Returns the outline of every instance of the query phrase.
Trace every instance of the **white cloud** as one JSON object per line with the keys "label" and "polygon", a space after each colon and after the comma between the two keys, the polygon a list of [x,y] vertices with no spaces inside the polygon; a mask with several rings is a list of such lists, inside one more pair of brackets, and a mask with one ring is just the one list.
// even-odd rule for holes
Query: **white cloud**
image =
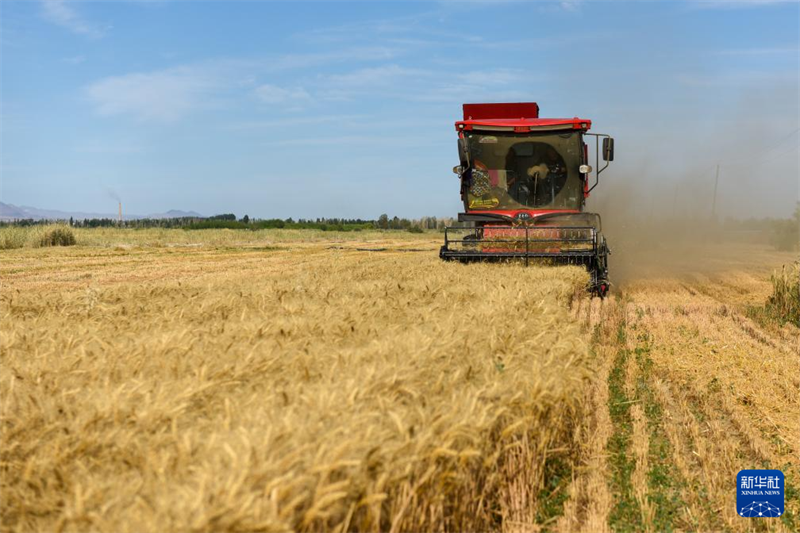
{"label": "white cloud", "polygon": [[580,5],[582,0],[562,0],[558,3],[562,8],[568,11],[577,11]]}
{"label": "white cloud", "polygon": [[[175,122],[195,112],[221,106],[234,107],[246,105],[248,93],[252,100],[269,105],[269,113],[301,110],[318,101],[355,101],[366,97],[407,101],[450,102],[465,99],[519,98],[519,89],[530,76],[519,70],[502,68],[461,72],[450,69],[412,68],[395,64],[386,64],[314,77],[306,77],[302,81],[282,78],[276,82],[273,60],[228,60],[211,61],[148,72],[131,73],[97,80],[86,88],[86,94],[98,113],[105,116],[128,116],[140,121],[168,123]],[[266,112],[267,108],[263,107],[252,110]],[[542,82],[542,75],[536,75],[537,81]],[[266,76],[270,83],[262,83]]]}
{"label": "white cloud", "polygon": [[312,99],[309,93],[301,87],[289,88],[283,88],[278,86],[267,84],[262,84],[254,90],[256,95],[262,102],[270,104],[298,104],[310,102]]}
{"label": "white cloud", "polygon": [[360,47],[350,47],[322,52],[295,54],[286,54],[274,57],[268,57],[257,62],[259,66],[268,70],[276,70],[299,69],[322,65],[329,65],[335,62],[342,62],[386,60],[397,55],[397,51],[392,48],[384,46],[362,46]]}
{"label": "white cloud", "polygon": [[90,23],[80,16],[66,0],[42,0],[43,14],[45,19],[76,34],[92,38],[101,38],[106,30]]}
{"label": "white cloud", "polygon": [[[390,19],[373,19],[350,22],[336,26],[332,26],[304,31],[295,35],[296,39],[306,43],[311,42],[327,44],[349,42],[362,42],[375,43],[383,41],[398,44],[449,46],[463,46],[464,41],[473,43],[483,41],[483,37],[462,32],[446,31],[438,24],[430,25],[429,19],[439,17],[434,13],[418,14]],[[489,0],[496,4],[498,0]]]}
{"label": "white cloud", "polygon": [[399,79],[406,78],[416,78],[428,75],[427,71],[402,67],[394,64],[375,67],[359,69],[345,74],[332,75],[326,78],[327,83],[341,87],[364,88],[389,85],[396,83]]}
{"label": "white cloud", "polygon": [[[458,75],[458,79],[464,83],[472,83],[479,86],[508,85],[518,84],[522,82],[523,78],[521,71],[509,69],[501,68],[500,69],[482,70],[470,71]],[[537,73],[536,78],[541,81],[544,81],[544,76]]]}
{"label": "white cloud", "polygon": [[129,116],[141,121],[169,123],[177,121],[197,111],[225,106],[235,106],[243,101],[243,96],[249,93],[265,104],[282,104],[284,110],[298,109],[304,104],[314,102],[311,94],[301,86],[290,85],[260,84],[258,79],[275,67],[272,60],[224,59],[191,64],[149,72],[139,72],[107,77],[93,82],[85,88],[86,95],[101,116]]}
{"label": "white cloud", "polygon": [[265,129],[284,128],[310,125],[335,123],[337,127],[368,127],[373,123],[373,119],[366,115],[313,115],[311,116],[293,116],[285,118],[265,120],[254,120],[233,122],[227,125],[227,128],[231,130],[244,130]]}
{"label": "white cloud", "polygon": [[[444,69],[435,70],[404,67],[394,64],[360,69],[345,73],[326,76],[318,79],[319,84],[318,93],[328,100],[353,100],[366,97],[374,97],[410,101],[449,102],[465,98],[495,99],[504,97],[518,98],[521,92],[512,88],[523,86],[526,76],[522,71],[511,69],[492,69],[461,72]],[[537,75],[536,80],[540,82],[546,78],[542,75]]]}
{"label": "white cloud", "polygon": [[347,101],[366,96],[393,96],[397,93],[413,92],[425,85],[421,82],[434,76],[434,71],[408,68],[393,64],[373,67],[363,68],[339,74],[320,76],[316,80],[319,86],[318,91],[321,98],[331,101]]}
{"label": "white cloud", "polygon": [[142,121],[174,122],[205,104],[209,95],[219,86],[219,81],[211,74],[200,69],[189,67],[179,67],[150,73],[135,73],[102,79],[88,86],[87,93],[90,99],[96,106],[98,112],[103,115],[131,115]]}

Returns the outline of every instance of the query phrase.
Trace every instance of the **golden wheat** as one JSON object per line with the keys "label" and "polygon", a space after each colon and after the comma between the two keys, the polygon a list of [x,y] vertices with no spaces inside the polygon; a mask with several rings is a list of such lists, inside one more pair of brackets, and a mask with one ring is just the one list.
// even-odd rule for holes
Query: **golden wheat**
{"label": "golden wheat", "polygon": [[791,265],[783,267],[780,272],[775,272],[771,278],[773,289],[773,293],[768,300],[767,305],[780,319],[788,321],[799,327],[800,327],[800,261],[797,261]]}
{"label": "golden wheat", "polygon": [[[118,249],[78,247],[4,252],[0,392],[2,423],[2,529],[10,531],[322,531],[386,531],[532,529],[546,460],[570,444],[577,407],[589,372],[587,347],[566,306],[586,284],[586,273],[576,268],[526,268],[515,265],[463,265],[442,263],[435,257],[433,242],[410,238],[385,252],[356,252],[357,244],[305,244],[259,249],[208,247]],[[158,237],[163,243],[192,233],[175,231]],[[430,251],[406,251],[417,242],[425,242]],[[86,232],[78,230],[78,243],[86,243]]]}
{"label": "golden wheat", "polygon": [[[417,234],[404,231],[365,230],[344,232],[303,229],[262,229],[258,230],[218,229],[190,230],[163,228],[129,228],[104,227],[100,228],[72,228],[78,244],[89,246],[131,247],[224,246],[254,245],[273,242],[320,243],[367,241],[374,243],[382,240],[393,243],[399,240],[419,242],[430,241],[430,233]],[[26,246],[36,248],[43,235],[54,228],[64,227],[59,224],[23,227],[11,226],[0,227],[0,249],[20,248]]]}

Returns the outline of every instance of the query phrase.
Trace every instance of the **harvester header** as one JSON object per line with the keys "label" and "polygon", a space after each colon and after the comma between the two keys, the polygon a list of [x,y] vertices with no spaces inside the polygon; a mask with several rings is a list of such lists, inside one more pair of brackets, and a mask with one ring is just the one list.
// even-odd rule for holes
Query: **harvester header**
{"label": "harvester header", "polygon": [[[445,230],[445,243],[440,252],[442,259],[463,261],[524,259],[527,264],[532,259],[585,265],[592,275],[591,290],[603,297],[609,288],[607,265],[608,246],[600,231],[600,215],[584,212],[585,201],[598,182],[599,175],[614,158],[614,141],[609,135],[589,133],[592,121],[582,118],[541,118],[536,102],[467,104],[463,104],[463,119],[455,122],[458,139],[459,165],[453,169],[461,181],[460,191],[465,210],[457,216],[462,226]],[[594,137],[595,170],[589,164],[589,145],[585,141],[587,137]],[[606,164],[600,169],[600,154]]]}

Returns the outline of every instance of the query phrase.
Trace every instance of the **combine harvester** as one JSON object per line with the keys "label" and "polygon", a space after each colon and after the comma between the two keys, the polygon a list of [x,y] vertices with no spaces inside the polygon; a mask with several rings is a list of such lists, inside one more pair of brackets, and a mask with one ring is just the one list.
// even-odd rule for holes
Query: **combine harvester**
{"label": "combine harvester", "polygon": [[[564,119],[540,119],[537,103],[463,104],[463,120],[456,122],[460,165],[452,169],[461,179],[461,194],[465,212],[459,213],[458,222],[473,223],[474,227],[445,227],[445,241],[439,253],[443,260],[476,261],[522,259],[528,265],[531,259],[545,263],[584,265],[591,275],[590,291],[604,298],[609,289],[607,257],[610,252],[601,231],[601,220],[598,214],[583,211],[586,199],[597,184],[599,175],[614,158],[614,141],[609,135],[588,133],[592,121],[578,118]],[[589,164],[589,151],[585,139],[588,135],[595,137],[595,163],[594,184],[589,183],[593,170]],[[599,169],[600,152],[606,165]]]}

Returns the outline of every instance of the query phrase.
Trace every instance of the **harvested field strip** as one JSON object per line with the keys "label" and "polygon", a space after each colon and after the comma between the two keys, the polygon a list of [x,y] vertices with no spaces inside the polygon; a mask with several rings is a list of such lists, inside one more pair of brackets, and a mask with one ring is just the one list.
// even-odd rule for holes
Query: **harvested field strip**
{"label": "harvested field strip", "polygon": [[[126,257],[114,249],[97,249],[92,257],[81,257],[24,250],[3,255],[18,265],[36,261],[52,269],[3,276],[1,352],[4,371],[0,377],[2,527],[3,531],[324,530],[531,530],[536,522],[553,522],[561,511],[582,398],[590,375],[589,352],[578,325],[570,318],[567,305],[587,281],[582,269],[446,264],[424,254],[362,253],[317,249],[270,251],[260,255],[182,251],[181,256],[153,254],[148,262],[96,270],[90,263]],[[59,280],[64,266],[98,275],[90,278]]]}
{"label": "harvested field strip", "polygon": [[[615,502],[609,518],[612,531],[643,531],[642,511],[636,497],[632,481],[632,476],[636,465],[631,452],[631,441],[633,426],[631,411],[632,400],[625,391],[625,375],[629,357],[628,348],[620,347],[615,358],[608,380],[609,395],[608,407],[614,430],[608,442],[609,459],[612,472],[611,487]],[[623,341],[625,333],[623,324],[620,324],[620,334]]]}
{"label": "harvested field strip", "polygon": [[731,489],[731,480],[741,468],[781,468],[787,477],[787,491],[793,491],[797,477],[796,465],[792,465],[791,458],[795,450],[798,413],[796,373],[778,369],[796,368],[796,354],[788,355],[785,343],[769,338],[763,330],[742,316],[737,308],[713,299],[704,291],[685,297],[681,303],[672,299],[677,289],[656,282],[629,292],[637,307],[635,326],[640,332],[641,353],[652,376],[650,390],[655,408],[673,421],[663,431],[669,445],[669,456],[681,476],[671,475],[672,481],[684,480],[683,486],[670,483],[672,489],[679,489],[685,509],[672,524],[679,528],[718,529],[734,531],[794,529],[799,502],[787,499],[787,511],[780,520],[754,523],[737,515],[735,508],[735,494]]}
{"label": "harvested field strip", "polygon": [[650,351],[649,337],[639,324],[634,324],[637,334],[637,344],[634,350],[637,370],[636,395],[638,402],[632,409],[641,409],[647,421],[647,485],[646,496],[648,511],[646,515],[648,528],[657,531],[665,531],[676,527],[680,529],[691,529],[692,523],[681,522],[679,514],[681,509],[685,507],[680,490],[685,481],[674,464],[672,444],[667,437],[665,428],[669,422],[664,418],[663,407],[655,398]]}
{"label": "harvested field strip", "polygon": [[[590,459],[588,465],[589,473],[586,485],[584,503],[586,507],[585,516],[585,530],[600,532],[608,530],[608,520],[612,507],[612,497],[610,489],[606,481],[610,466],[607,451],[607,447],[612,434],[612,427],[609,409],[609,397],[608,382],[610,369],[608,365],[603,365],[597,377],[599,383],[593,388],[592,405],[596,408],[592,431],[587,433],[591,436],[587,447]],[[606,349],[601,349],[599,355],[611,361],[610,355]]]}
{"label": "harvested field strip", "polygon": [[609,450],[612,454],[613,475],[611,485],[617,501],[609,518],[611,527],[614,531],[664,531],[688,525],[680,524],[679,511],[683,506],[680,491],[683,481],[673,463],[672,446],[665,434],[663,412],[654,395],[647,332],[642,329],[638,320],[639,312],[629,304],[621,304],[618,313],[624,312],[626,319],[621,321],[616,338],[617,350],[614,366],[609,377],[609,409],[615,432],[609,440]]}
{"label": "harvested field strip", "polygon": [[[592,337],[595,376],[608,382],[597,390],[593,381],[585,400],[587,416],[580,429],[584,444],[559,531],[797,531],[800,506],[796,454],[800,446],[797,358],[800,330],[788,324],[779,328],[746,317],[748,306],[763,305],[771,293],[770,274],[775,265],[755,257],[763,265],[741,265],[742,270],[635,281],[625,285],[624,295],[609,299],[601,308],[600,326]],[[755,521],[738,517],[735,507],[735,475],[742,468],[780,468],[786,476],[786,511],[780,520]],[[591,314],[588,299],[575,304],[572,314],[587,325]],[[596,452],[600,442],[607,455]]]}
{"label": "harvested field strip", "polygon": [[[617,323],[616,333],[601,327],[592,340],[595,354],[605,353],[609,362],[607,406],[611,431],[607,438],[608,457],[607,470],[608,489],[614,500],[607,518],[611,531],[718,530],[744,531],[748,530],[781,531],[794,528],[797,502],[787,500],[787,511],[781,520],[755,524],[737,515],[731,481],[740,468],[780,467],[786,475],[788,493],[794,494],[796,467],[789,464],[787,454],[793,448],[781,439],[776,417],[762,418],[747,404],[737,400],[736,387],[721,385],[748,362],[723,347],[726,365],[698,374],[682,363],[692,359],[696,367],[715,363],[721,345],[688,340],[697,338],[698,330],[710,336],[713,328],[701,322],[709,321],[729,332],[731,347],[770,350],[782,356],[784,345],[753,344],[753,336],[740,328],[729,328],[742,317],[729,307],[724,315],[718,312],[719,304],[706,304],[704,295],[698,292],[679,303],[668,303],[669,295],[652,297],[645,291],[630,291],[623,300],[602,309],[605,324]],[[605,527],[588,528],[589,504],[584,498],[592,471],[600,462],[591,455],[589,438],[581,456],[581,466],[559,527],[560,531],[601,530]],[[583,303],[574,311],[577,317],[589,316]],[[766,421],[771,423],[772,433],[764,431]],[[782,394],[781,384],[771,394]],[[783,411],[791,404],[784,400]],[[591,427],[593,416],[585,425]]]}
{"label": "harvested field strip", "polygon": [[[671,367],[676,375],[694,383],[701,388],[719,389],[742,410],[746,412],[746,418],[769,440],[780,442],[792,453],[796,453],[800,436],[800,406],[797,395],[800,379],[797,374],[785,369],[795,368],[797,356],[781,344],[777,346],[762,340],[752,332],[753,324],[742,327],[743,318],[735,310],[727,308],[722,313],[714,302],[697,307],[653,305],[649,295],[643,306],[646,326],[654,337],[654,343],[666,348],[653,353],[657,364]],[[769,376],[769,386],[765,386],[764,376]],[[654,293],[653,299],[660,299]]]}
{"label": "harvested field strip", "polygon": [[568,495],[564,503],[563,513],[552,527],[557,531],[566,532],[584,531],[593,532],[609,531],[609,517],[614,503],[608,481],[611,471],[608,447],[613,428],[609,412],[609,376],[614,358],[613,354],[617,353],[615,336],[619,330],[619,313],[616,313],[616,298],[612,295],[608,300],[582,299],[573,304],[573,315],[583,324],[585,332],[592,340],[592,365],[594,377],[585,390],[583,401],[582,416],[574,434],[573,480],[567,489]]}
{"label": "harvested field strip", "polygon": [[564,506],[569,496],[569,488],[572,482],[573,466],[576,460],[575,454],[562,453],[549,457],[543,474],[544,484],[538,495],[538,510],[534,523],[548,530],[558,519],[564,515]]}
{"label": "harvested field strip", "polygon": [[684,481],[681,487],[681,498],[686,504],[681,510],[680,520],[686,525],[681,529],[701,531],[715,531],[723,529],[718,513],[712,511],[708,505],[708,491],[704,482],[706,478],[699,460],[698,448],[701,434],[701,430],[696,420],[689,411],[684,395],[678,400],[673,393],[665,382],[655,377],[653,391],[656,399],[663,408],[663,418],[669,422],[664,425],[664,430],[669,441],[672,452],[672,460]]}
{"label": "harvested field strip", "polygon": [[[556,531],[569,532],[584,530],[598,532],[608,531],[607,520],[611,505],[611,498],[606,481],[607,471],[607,445],[611,427],[608,412],[608,366],[601,364],[596,370],[595,378],[587,389],[584,399],[583,416],[573,438],[575,453],[572,458],[572,480],[564,490],[563,510],[553,527]],[[611,360],[602,354],[595,360],[600,361]]]}
{"label": "harvested field strip", "polygon": [[[746,531],[754,526],[751,522],[738,516],[735,511],[735,494],[731,490],[731,479],[735,478],[736,472],[746,466],[753,468],[767,468],[767,464],[749,450],[735,426],[705,393],[699,394],[695,391],[690,390],[685,393],[673,390],[661,393],[667,403],[669,396],[682,395],[681,417],[688,435],[685,440],[690,441],[701,471],[700,476],[704,483],[696,487],[697,497],[691,496],[686,499],[698,502],[692,513],[702,517],[704,513],[709,514],[706,519],[712,524],[722,520],[722,529],[733,531]],[[775,530],[776,522],[771,522],[759,530]]]}

